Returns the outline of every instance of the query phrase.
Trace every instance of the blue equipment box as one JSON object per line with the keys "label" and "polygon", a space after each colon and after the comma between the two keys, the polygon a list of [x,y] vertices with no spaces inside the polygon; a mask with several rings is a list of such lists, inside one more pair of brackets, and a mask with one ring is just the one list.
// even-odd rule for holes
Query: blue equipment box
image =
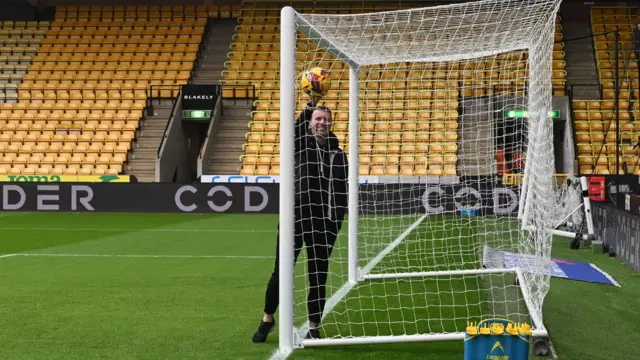
{"label": "blue equipment box", "polygon": [[461,216],[477,216],[477,209],[473,207],[469,206],[467,206],[460,209],[459,212]]}

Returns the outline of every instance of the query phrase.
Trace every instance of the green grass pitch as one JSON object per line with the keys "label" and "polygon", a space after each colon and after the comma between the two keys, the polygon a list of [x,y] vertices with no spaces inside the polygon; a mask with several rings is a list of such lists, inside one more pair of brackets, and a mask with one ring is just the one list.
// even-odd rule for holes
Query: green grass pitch
{"label": "green grass pitch", "polygon": [[[0,359],[267,359],[278,347],[277,331],[265,344],[255,345],[249,341],[262,313],[265,286],[273,268],[277,215],[120,214],[0,213]],[[325,336],[411,333],[417,331],[462,331],[467,318],[490,313],[518,315],[526,312],[516,290],[500,286],[512,281],[505,275],[479,277],[375,281],[360,283],[325,317]],[[635,326],[640,322],[637,300],[640,296],[640,277],[614,259],[592,254],[587,250],[568,250],[568,241],[561,239],[554,242],[554,256],[593,262],[620,282],[621,288],[552,278],[551,291],[545,301],[545,321],[560,359],[626,359],[637,346],[638,334]],[[501,221],[482,220],[450,226],[451,220],[430,219],[426,224],[432,228],[415,230],[373,270],[392,267],[410,270],[432,268],[446,257],[449,262],[471,265],[479,260],[472,250],[474,242],[487,241],[497,233],[506,234],[510,227]],[[296,350],[289,359],[462,359],[463,342],[440,342],[384,345],[362,345]],[[415,220],[408,217],[401,220],[375,220],[363,230],[359,256],[366,262],[382,250],[373,237],[395,238]],[[332,258],[328,287],[329,297],[346,282],[346,226]],[[301,324],[306,318],[303,251],[296,269],[296,321]],[[431,234],[431,247],[424,247],[425,232]],[[462,239],[457,244],[442,238]],[[374,235],[369,228],[383,231]]]}

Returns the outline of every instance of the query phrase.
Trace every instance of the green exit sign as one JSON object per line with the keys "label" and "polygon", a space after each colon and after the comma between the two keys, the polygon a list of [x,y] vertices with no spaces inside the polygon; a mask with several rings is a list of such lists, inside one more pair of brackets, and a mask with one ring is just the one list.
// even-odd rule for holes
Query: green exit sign
{"label": "green exit sign", "polygon": [[211,117],[212,110],[190,110],[188,111],[183,111],[183,118],[188,119],[207,119]]}
{"label": "green exit sign", "polygon": [[[506,117],[511,118],[528,118],[528,111],[524,110],[508,110],[510,111],[506,111]],[[560,111],[558,110],[554,110],[549,112],[549,116],[555,119],[560,118]]]}

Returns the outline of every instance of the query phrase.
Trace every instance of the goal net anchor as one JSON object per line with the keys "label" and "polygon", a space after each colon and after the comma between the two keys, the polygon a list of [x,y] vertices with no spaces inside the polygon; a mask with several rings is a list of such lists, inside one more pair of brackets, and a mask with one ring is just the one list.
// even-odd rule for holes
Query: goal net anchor
{"label": "goal net anchor", "polygon": [[[533,337],[548,337],[542,318],[542,305],[549,287],[551,234],[545,231],[521,231],[524,227],[552,229],[558,220],[546,210],[556,203],[551,182],[554,171],[550,112],[552,95],[551,70],[555,16],[561,0],[487,0],[478,2],[367,14],[329,15],[302,14],[287,6],[281,10],[280,45],[280,185],[279,353],[286,354],[298,347],[432,341],[463,340],[467,321],[499,316],[525,318],[532,324]],[[455,187],[437,181],[441,195],[435,208],[443,208],[438,214],[426,213],[404,199],[403,177],[395,172],[396,181],[368,189],[360,186],[361,125],[369,127],[362,135],[379,128],[392,131],[404,141],[414,135],[411,169],[428,169],[428,174],[439,178],[448,173],[449,155],[454,153],[454,175],[471,169],[475,165],[457,165],[472,153],[492,152],[498,137],[478,128],[458,129],[466,122],[491,120],[492,110],[482,109],[468,115],[458,114],[459,100],[466,96],[483,98],[485,89],[499,89],[503,87],[526,98],[529,122],[527,173],[524,220],[493,213],[482,215],[489,206],[481,205],[480,217],[458,217]],[[328,336],[320,339],[306,339],[308,282],[305,265],[294,266],[295,180],[294,126],[296,115],[307,100],[296,88],[296,73],[320,62],[333,64],[347,82],[333,83],[343,94],[348,91],[348,122],[341,123],[348,134],[340,141],[348,155],[348,242],[338,240],[333,249],[322,326]],[[483,268],[483,244],[499,250],[516,251],[532,256],[535,261],[510,268]],[[367,144],[378,141],[391,150],[395,141],[375,136]],[[474,186],[493,186],[481,176],[496,173],[481,173]],[[334,116],[337,121],[347,112],[342,101]],[[492,76],[490,68],[495,67],[500,75]],[[479,148],[460,149],[469,143]],[[301,50],[297,53],[297,40],[302,40]],[[476,138],[458,139],[459,134]],[[395,159],[390,155],[383,167]]]}

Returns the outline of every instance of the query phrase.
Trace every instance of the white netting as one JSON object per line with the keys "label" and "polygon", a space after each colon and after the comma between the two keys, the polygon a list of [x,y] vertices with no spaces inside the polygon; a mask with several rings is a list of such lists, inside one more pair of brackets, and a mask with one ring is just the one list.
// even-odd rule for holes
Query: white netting
{"label": "white netting", "polygon": [[580,179],[571,175],[565,177],[559,184],[555,193],[558,206],[556,210],[556,222],[554,228],[561,227],[565,228],[574,232],[578,232],[583,233],[587,231],[586,226],[586,221]]}
{"label": "white netting", "polygon": [[[530,315],[541,317],[542,304],[549,286],[551,236],[548,231],[557,217],[548,210],[558,207],[553,188],[554,163],[552,121],[549,116],[552,96],[551,70],[555,15],[560,0],[492,1],[370,14],[323,15],[297,13],[296,82],[303,69],[318,66],[331,70],[332,88],[320,103],[332,110],[333,130],[342,150],[358,153],[358,169],[361,185],[358,206],[358,264],[360,275],[379,276],[348,285],[348,226],[346,217],[334,245],[326,247],[326,240],[333,242],[335,208],[346,196],[335,189],[346,191],[339,172],[326,165],[342,155],[313,144],[305,150],[296,147],[296,197],[306,210],[295,207],[301,238],[316,243],[312,256],[331,248],[325,295],[328,301],[322,322],[323,337],[336,338],[464,332],[467,323],[497,316],[531,323]],[[309,318],[309,296],[319,279],[316,265],[323,263],[309,260],[304,244],[296,267],[294,301],[296,326],[302,326]],[[425,275],[420,272],[482,270],[486,264],[486,249],[523,253],[532,256],[525,262],[513,261],[522,268],[524,281],[518,288],[514,273]],[[528,157],[528,220],[535,231],[523,231],[517,218],[520,187],[500,184],[501,172],[524,173],[524,158]],[[349,65],[359,67],[359,146],[349,142]],[[296,118],[304,108],[309,97],[296,88]],[[526,111],[526,118],[507,113],[511,111]]]}

